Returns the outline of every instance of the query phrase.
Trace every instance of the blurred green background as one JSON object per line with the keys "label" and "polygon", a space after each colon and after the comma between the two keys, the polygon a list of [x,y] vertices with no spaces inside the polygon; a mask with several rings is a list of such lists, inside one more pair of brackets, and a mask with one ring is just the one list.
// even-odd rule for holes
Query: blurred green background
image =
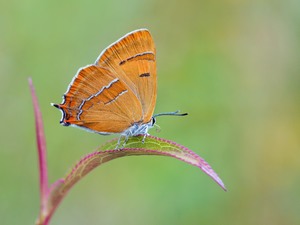
{"label": "blurred green background", "polygon": [[0,103],[1,107],[0,194],[0,224],[33,224],[38,214],[39,206],[38,172],[33,111],[27,80],[30,75],[35,85],[43,116],[47,140],[49,176],[51,183],[63,176],[76,161],[112,137],[106,137],[58,125],[61,115],[59,111],[50,106],[50,102],[61,103],[61,97],[78,68],[93,63],[104,48],[128,32],[143,27],[150,29],[156,43],[158,70],[158,96],[156,112],[179,110],[190,113],[188,117],[177,118],[171,117],[157,118],[161,129],[159,133],[152,129],[150,134],[175,141],[190,148],[207,160],[227,185],[228,193],[224,192],[211,179],[198,169],[171,158],[159,157],[127,157],[113,161],[94,171],[71,190],[58,209],[51,224],[141,224],[148,225],[158,224],[187,225],[210,224],[250,225],[255,224],[300,224],[300,74],[300,2],[296,0],[279,1],[269,0],[182,1],[138,0],[122,1],[61,1],[13,0],[0,2]]}

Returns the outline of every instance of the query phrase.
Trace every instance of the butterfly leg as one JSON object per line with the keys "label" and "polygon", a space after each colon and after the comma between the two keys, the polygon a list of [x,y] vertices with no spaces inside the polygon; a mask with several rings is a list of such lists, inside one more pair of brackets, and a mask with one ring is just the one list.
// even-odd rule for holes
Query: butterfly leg
{"label": "butterfly leg", "polygon": [[124,141],[122,145],[122,148],[124,148],[129,138],[128,134],[127,136],[126,134]]}
{"label": "butterfly leg", "polygon": [[145,133],[143,137],[142,142],[144,144],[146,137],[150,134],[146,133]]}
{"label": "butterfly leg", "polygon": [[122,146],[120,149],[119,147],[121,143],[122,136],[121,134],[118,140],[118,142],[115,148],[117,150],[118,150],[122,149],[123,145]]}
{"label": "butterfly leg", "polygon": [[[119,137],[117,145],[115,149],[120,150],[125,147],[126,144],[129,138],[129,136],[127,135],[120,135],[120,137]],[[122,144],[121,143],[124,136],[124,140]],[[120,148],[118,147],[121,146]]]}

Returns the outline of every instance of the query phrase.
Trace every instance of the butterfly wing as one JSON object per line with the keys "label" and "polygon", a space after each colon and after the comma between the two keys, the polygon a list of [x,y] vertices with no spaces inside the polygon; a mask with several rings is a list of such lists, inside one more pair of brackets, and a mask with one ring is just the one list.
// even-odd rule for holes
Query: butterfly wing
{"label": "butterfly wing", "polygon": [[157,88],[156,63],[156,52],[154,42],[149,31],[145,29],[137,30],[130,33],[111,45],[100,54],[95,64],[107,68],[128,86],[131,91],[133,92],[140,102],[142,107],[143,123],[148,123],[152,118],[156,102]]}
{"label": "butterfly wing", "polygon": [[61,123],[67,126],[72,125],[102,134],[117,133],[121,133],[138,121],[142,121],[142,107],[136,96],[121,79],[117,77],[110,71],[104,68],[94,65],[81,68],[71,83],[66,93],[63,97],[63,104],[53,104],[61,110],[63,115],[61,121]]}

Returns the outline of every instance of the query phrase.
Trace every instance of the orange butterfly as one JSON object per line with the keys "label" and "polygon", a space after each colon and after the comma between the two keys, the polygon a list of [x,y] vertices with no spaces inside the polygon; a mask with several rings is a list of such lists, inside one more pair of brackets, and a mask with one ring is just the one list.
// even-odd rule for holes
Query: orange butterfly
{"label": "orange butterfly", "polygon": [[163,115],[172,115],[183,116],[188,114],[179,114],[178,111],[169,113],[164,113],[153,115],[156,102],[157,92],[156,59],[156,51],[154,43],[150,33],[147,29],[140,29],[129,33],[105,49],[97,59],[95,63],[79,69],[69,86],[67,91],[63,96],[63,103],[52,105],[61,110],[62,114],[61,124],[65,126],[71,125],[104,135],[118,133],[125,137],[124,145],[130,136],[144,135],[144,139],[148,134],[148,130],[154,126],[155,122],[155,117]]}

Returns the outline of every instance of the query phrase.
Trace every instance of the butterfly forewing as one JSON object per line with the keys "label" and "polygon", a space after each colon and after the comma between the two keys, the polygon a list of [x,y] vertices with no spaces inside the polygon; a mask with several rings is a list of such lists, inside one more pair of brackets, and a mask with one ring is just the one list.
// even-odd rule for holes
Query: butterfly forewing
{"label": "butterfly forewing", "polygon": [[149,31],[144,29],[141,29],[130,33],[103,51],[100,55],[96,62],[97,65],[107,68],[128,86],[128,88],[132,90],[142,105],[143,123],[147,123],[151,120],[155,106],[156,100],[156,88],[157,83],[156,70],[156,54],[154,42]]}
{"label": "butterfly forewing", "polygon": [[62,104],[55,106],[62,110],[63,114],[62,123],[66,125],[74,125],[100,133],[121,133],[134,123],[142,120],[142,107],[136,96],[123,81],[108,70],[98,66],[92,65],[81,69],[71,83],[67,92],[64,96],[64,100]]}

